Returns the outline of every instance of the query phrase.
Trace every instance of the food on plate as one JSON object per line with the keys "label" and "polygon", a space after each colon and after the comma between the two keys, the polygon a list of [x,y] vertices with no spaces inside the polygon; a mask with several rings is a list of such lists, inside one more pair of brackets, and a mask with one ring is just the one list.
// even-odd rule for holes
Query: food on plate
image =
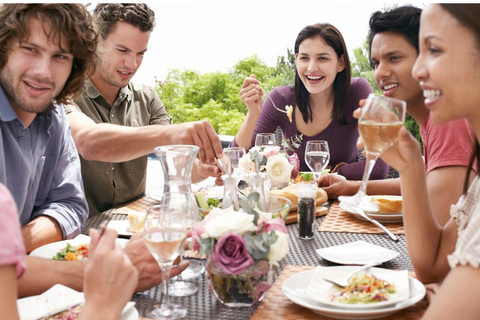
{"label": "food on plate", "polygon": [[143,231],[145,222],[146,214],[146,212],[140,212],[134,211],[128,213],[129,223],[129,227],[130,231],[134,233]]}
{"label": "food on plate", "polygon": [[[286,197],[287,198],[292,202],[292,205],[290,211],[293,211],[297,209],[298,203],[298,193],[297,186],[295,183],[294,185],[290,185],[282,189],[272,190],[271,189],[270,194],[272,194]],[[328,201],[328,197],[326,192],[321,188],[317,188],[316,199],[316,205],[319,205],[324,203]]]}
{"label": "food on plate", "polygon": [[69,260],[67,261],[81,260],[84,258],[88,258],[89,250],[89,244],[72,245],[69,243],[67,243],[67,246],[61,250],[54,256],[51,258],[54,260]]}
{"label": "food on plate", "polygon": [[219,207],[221,207],[221,199],[215,198],[210,198],[206,199],[205,195],[201,192],[197,192],[195,195],[198,207],[199,207],[200,211],[200,218],[202,219],[209,213],[211,209]]}
{"label": "food on plate", "polygon": [[293,106],[289,105],[286,105],[285,108],[287,115],[288,118],[291,123],[292,121],[292,115],[294,108],[293,110]]}
{"label": "food on plate", "polygon": [[77,306],[76,306],[66,310],[60,312],[56,314],[38,319],[39,320],[72,320],[77,319],[80,315],[82,309],[83,309],[84,305],[82,304]]}
{"label": "food on plate", "polygon": [[374,275],[362,272],[353,276],[349,279],[348,286],[344,288],[334,285],[336,293],[331,295],[331,301],[350,304],[366,304],[380,302],[389,300],[391,294],[397,293],[397,290],[395,284],[379,278]]}
{"label": "food on plate", "polygon": [[397,196],[381,195],[383,196],[373,196],[370,201],[373,203],[377,204],[379,207],[379,213],[401,213],[402,211],[402,201],[401,197]]}

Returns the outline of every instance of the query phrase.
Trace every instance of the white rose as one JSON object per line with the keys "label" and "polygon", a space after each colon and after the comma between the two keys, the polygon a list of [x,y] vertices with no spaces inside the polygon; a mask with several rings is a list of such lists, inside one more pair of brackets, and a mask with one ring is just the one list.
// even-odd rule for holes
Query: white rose
{"label": "white rose", "polygon": [[220,213],[215,213],[215,216],[210,217],[208,221],[205,224],[204,229],[204,233],[202,234],[202,238],[214,238],[218,240],[221,237],[226,234],[234,233],[242,235],[246,232],[252,232],[257,230],[257,226],[253,222],[254,216],[245,212],[242,210],[234,211],[233,206],[224,210]]}
{"label": "white rose", "polygon": [[254,172],[255,168],[255,164],[254,163],[250,158],[249,154],[245,154],[240,158],[239,163],[239,168],[240,170],[244,170],[245,174],[248,174]]}
{"label": "white rose", "polygon": [[275,232],[275,234],[279,236],[276,242],[270,246],[270,250],[268,254],[267,253],[267,258],[272,265],[276,266],[280,265],[278,263],[282,258],[286,256],[289,250],[288,239],[288,235],[282,232],[278,232],[274,230],[270,232]]}
{"label": "white rose", "polygon": [[289,163],[287,158],[282,154],[278,154],[268,158],[266,165],[266,169],[267,177],[271,182],[272,186],[277,187],[283,186],[289,182],[291,174],[291,172],[294,167]]}

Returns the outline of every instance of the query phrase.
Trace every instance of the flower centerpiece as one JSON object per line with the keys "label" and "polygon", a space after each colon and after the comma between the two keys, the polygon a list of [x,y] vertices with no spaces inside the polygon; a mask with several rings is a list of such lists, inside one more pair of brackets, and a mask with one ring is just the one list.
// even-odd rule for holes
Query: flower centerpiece
{"label": "flower centerpiece", "polygon": [[[299,147],[303,137],[303,135],[298,135],[294,137],[282,140],[281,146],[257,147],[252,147],[247,154],[242,157],[239,162],[239,168],[245,171],[246,176],[247,175],[255,171],[255,167],[254,160],[258,157],[260,165],[260,170],[265,173],[272,187],[282,187],[288,184],[291,179],[296,179],[299,171],[300,162],[298,156],[294,151]],[[292,151],[293,155],[288,155],[287,151]]]}
{"label": "flower centerpiece", "polygon": [[235,211],[232,206],[224,209],[216,208],[212,209],[205,219],[197,223],[193,231],[193,249],[209,255],[206,267],[206,273],[210,289],[218,300],[228,306],[250,306],[262,300],[273,280],[272,266],[278,266],[279,261],[288,253],[288,241],[287,230],[283,219],[279,215],[261,211],[249,205],[258,201],[259,193],[250,193],[246,200],[240,200],[240,210]]}

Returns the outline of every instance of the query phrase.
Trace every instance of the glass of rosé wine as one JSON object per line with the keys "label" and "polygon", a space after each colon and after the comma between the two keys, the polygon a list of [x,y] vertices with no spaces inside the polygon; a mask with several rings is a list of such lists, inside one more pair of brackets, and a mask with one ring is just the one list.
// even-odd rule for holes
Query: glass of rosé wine
{"label": "glass of ros\u00e9 wine", "polygon": [[174,262],[179,256],[183,249],[191,223],[192,212],[198,215],[197,209],[193,205],[190,199],[192,197],[187,193],[168,193],[164,195],[162,203],[151,205],[147,210],[144,229],[144,241],[146,246],[158,263],[162,272],[163,284],[163,300],[161,304],[152,306],[147,312],[148,317],[154,319],[180,319],[185,317],[187,313],[186,309],[179,305],[170,303],[168,286],[170,275],[170,270]]}
{"label": "glass of ros\u00e9 wine", "polygon": [[359,133],[363,141],[366,158],[364,171],[361,186],[355,195],[351,196],[341,196],[337,199],[354,208],[359,208],[365,211],[377,212],[378,208],[375,204],[371,203],[366,195],[367,182],[376,161],[382,153],[396,142],[398,137],[398,133],[404,122],[406,109],[406,102],[404,101],[371,93],[368,97],[365,105],[362,109],[362,113],[358,121]]}

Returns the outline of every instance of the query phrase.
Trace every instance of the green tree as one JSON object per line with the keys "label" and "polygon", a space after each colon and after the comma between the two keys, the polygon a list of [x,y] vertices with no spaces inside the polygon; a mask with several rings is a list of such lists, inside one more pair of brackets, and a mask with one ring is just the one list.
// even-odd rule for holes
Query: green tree
{"label": "green tree", "polygon": [[268,66],[255,55],[242,60],[235,64],[229,73],[216,72],[203,74],[190,70],[180,71],[176,69],[170,70],[165,80],[156,82],[156,88],[157,92],[172,118],[174,123],[180,123],[204,119],[209,121],[219,134],[236,135],[248,109],[240,98],[239,92],[245,77],[254,74],[261,81],[263,89],[268,92],[277,86],[281,86],[293,83],[295,66],[295,58],[292,52],[287,49],[287,57],[277,57],[277,65],[273,67]]}

